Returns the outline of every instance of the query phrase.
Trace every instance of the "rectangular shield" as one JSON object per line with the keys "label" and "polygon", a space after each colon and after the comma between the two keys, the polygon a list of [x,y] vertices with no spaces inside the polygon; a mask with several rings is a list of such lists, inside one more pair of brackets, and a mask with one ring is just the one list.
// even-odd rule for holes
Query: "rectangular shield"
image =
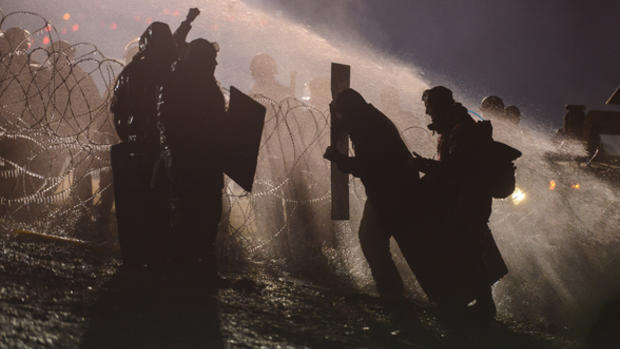
{"label": "rectangular shield", "polygon": [[[341,171],[334,162],[331,165],[331,178],[332,208],[331,212],[333,220],[349,220],[349,176]],[[350,66],[336,63],[332,63],[331,70],[331,85],[332,99],[335,99],[340,92],[350,87]],[[331,115],[330,120],[332,126],[330,133],[330,143],[339,153],[348,155],[349,151],[349,139],[348,135],[344,133],[336,132],[334,128],[334,115]]]}
{"label": "rectangular shield", "polygon": [[257,160],[264,122],[266,111],[265,107],[233,86],[230,87],[230,98],[228,114],[225,128],[228,141],[224,147],[228,154],[226,158],[230,160],[224,164],[224,173],[238,184],[245,190],[251,192],[257,165]]}

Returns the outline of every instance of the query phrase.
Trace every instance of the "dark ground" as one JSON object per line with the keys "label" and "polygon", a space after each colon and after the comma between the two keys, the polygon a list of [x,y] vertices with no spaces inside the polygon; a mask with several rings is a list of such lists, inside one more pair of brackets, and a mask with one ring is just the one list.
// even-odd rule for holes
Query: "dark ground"
{"label": "dark ground", "polygon": [[216,290],[201,284],[198,277],[171,273],[165,278],[152,275],[142,275],[123,272],[115,249],[94,248],[78,243],[35,238],[24,238],[23,234],[1,231],[0,236],[0,348],[64,347],[103,348],[201,348],[259,348],[324,348],[328,347],[405,348],[581,348],[580,343],[565,333],[552,333],[534,326],[498,321],[482,332],[469,328],[463,336],[447,330],[440,324],[435,307],[410,301],[387,305],[376,297],[342,286],[330,287],[289,277],[278,276],[255,267],[245,267],[242,272],[225,272],[226,285]]}

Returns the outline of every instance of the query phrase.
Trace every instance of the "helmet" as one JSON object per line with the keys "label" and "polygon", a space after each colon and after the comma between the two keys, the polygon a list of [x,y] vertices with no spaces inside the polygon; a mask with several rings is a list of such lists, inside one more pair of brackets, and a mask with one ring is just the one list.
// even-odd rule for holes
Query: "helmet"
{"label": "helmet", "polygon": [[492,112],[503,111],[504,109],[504,105],[503,101],[500,97],[491,95],[493,96],[488,96],[483,98],[481,102],[480,109],[483,112]]}
{"label": "helmet", "polygon": [[250,70],[253,76],[261,75],[266,76],[275,76],[277,73],[277,66],[276,62],[273,57],[267,54],[263,53],[258,53],[252,60],[250,66]]}
{"label": "helmet", "polygon": [[20,51],[24,52],[28,50],[32,46],[33,42],[32,36],[30,32],[24,29],[18,27],[9,28],[3,35],[6,39],[12,52],[16,52]]}
{"label": "helmet", "polygon": [[215,59],[219,50],[219,45],[215,42],[210,42],[205,39],[200,38],[192,41],[189,45],[189,52],[190,57],[195,57],[195,59],[203,61],[206,60]]}
{"label": "helmet", "polygon": [[519,124],[521,114],[519,108],[513,105],[509,106],[507,106],[504,111],[505,118],[517,125]]}
{"label": "helmet", "polygon": [[505,114],[508,116],[516,117],[520,117],[521,114],[519,108],[513,105],[509,106],[508,105],[505,109]]}

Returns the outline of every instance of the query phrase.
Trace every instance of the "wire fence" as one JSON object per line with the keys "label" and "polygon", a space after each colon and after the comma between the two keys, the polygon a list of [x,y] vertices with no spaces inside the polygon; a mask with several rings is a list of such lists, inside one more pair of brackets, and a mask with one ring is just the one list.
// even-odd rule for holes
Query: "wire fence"
{"label": "wire fence", "polygon": [[[90,43],[69,43],[63,40],[56,28],[40,15],[29,12],[14,12],[2,16],[0,27],[4,34],[0,39],[1,58],[0,66],[0,222],[8,229],[19,227],[44,231],[51,234],[98,241],[114,240],[116,235],[112,177],[110,163],[110,146],[118,142],[109,109],[112,87],[124,63],[107,57]],[[219,239],[225,240],[220,246],[231,259],[240,254],[258,259],[281,258],[289,262],[297,259],[307,261],[317,256],[325,257],[326,249],[331,249],[342,239],[356,240],[350,222],[335,222],[331,220],[330,163],[321,157],[329,142],[329,116],[327,112],[298,99],[291,97],[278,101],[259,94],[251,96],[267,108],[253,192],[248,193],[228,179],[225,184],[224,208]],[[351,180],[351,216],[361,216],[365,194],[360,181]],[[419,124],[404,128],[403,134],[408,141],[431,144],[430,136]],[[27,17],[28,23],[39,22],[28,32],[19,28],[4,28],[15,17]],[[42,37],[44,45],[34,47],[32,37]]]}

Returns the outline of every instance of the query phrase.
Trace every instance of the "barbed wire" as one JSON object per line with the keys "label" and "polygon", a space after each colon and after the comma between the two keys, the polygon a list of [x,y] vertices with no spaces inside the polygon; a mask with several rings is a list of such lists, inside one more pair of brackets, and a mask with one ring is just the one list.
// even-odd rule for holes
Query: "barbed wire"
{"label": "barbed wire", "polygon": [[[44,36],[45,46],[30,47],[31,40],[26,33],[22,41],[4,43],[10,49],[2,53],[0,68],[0,206],[3,222],[32,225],[51,233],[79,236],[86,227],[75,225],[81,222],[115,228],[110,160],[110,146],[118,142],[109,110],[112,87],[124,63],[101,54],[95,45],[86,42],[70,43],[63,41],[55,27],[44,17],[32,12],[13,12],[1,16],[0,27],[4,32],[7,19],[24,16],[29,19],[18,23],[39,23],[30,33],[35,36]],[[247,193],[231,181],[227,180],[224,195],[223,229],[252,256],[278,244],[283,237],[314,240],[317,245],[333,238],[336,229],[330,218],[330,163],[321,157],[329,142],[329,114],[292,96],[278,101],[261,94],[251,96],[267,108],[253,192]],[[365,196],[361,182],[354,179],[351,183],[354,203],[361,210]],[[402,131],[404,135],[419,127],[414,125]],[[429,142],[416,134],[417,142]],[[111,238],[113,232],[106,235],[92,238]],[[26,39],[28,48],[22,49]]]}

